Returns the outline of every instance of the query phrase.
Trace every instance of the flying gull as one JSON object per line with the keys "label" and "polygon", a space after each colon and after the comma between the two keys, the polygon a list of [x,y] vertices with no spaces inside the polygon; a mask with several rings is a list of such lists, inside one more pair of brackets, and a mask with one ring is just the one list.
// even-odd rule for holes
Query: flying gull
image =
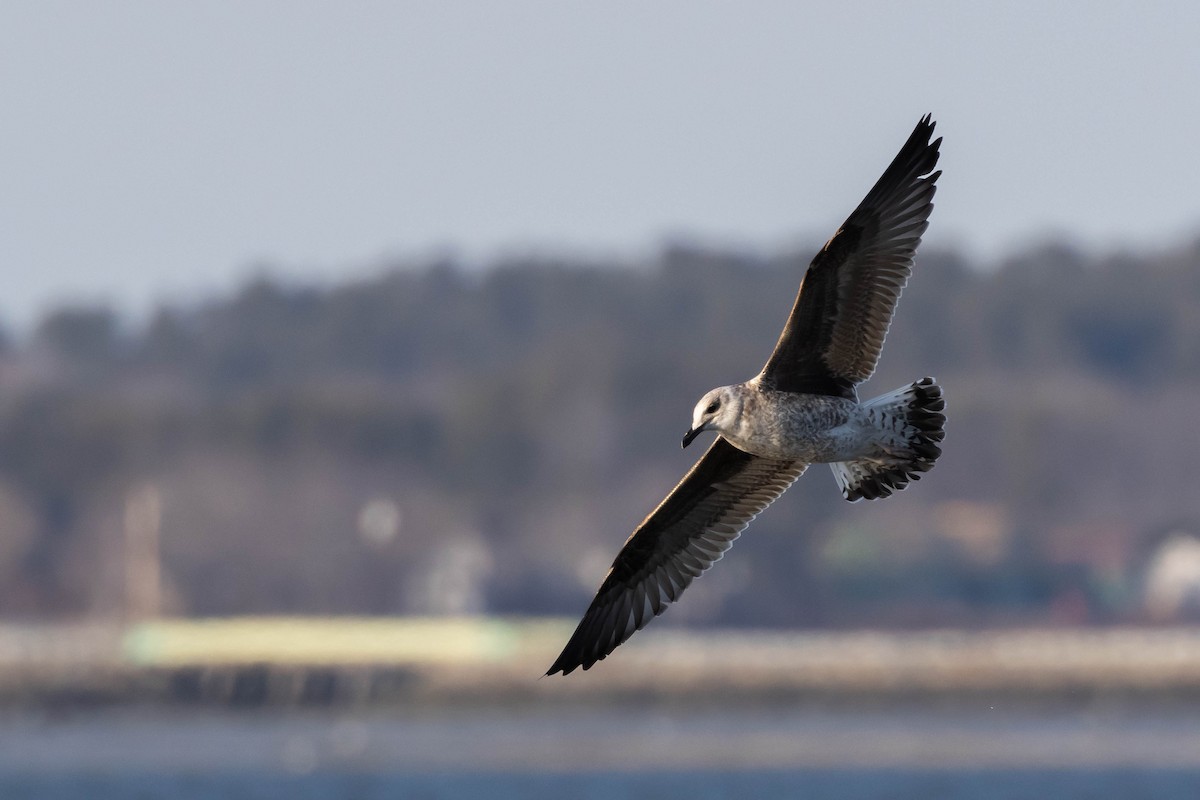
{"label": "flying gull", "polygon": [[932,209],[941,139],[930,142],[935,123],[926,115],[870,192],[811,262],[778,343],[762,371],[749,381],[710,390],[694,408],[692,423],[681,443],[685,447],[706,430],[720,434],[704,455],[624,544],[583,618],[547,674],[590,668],[657,616],[722,555],[756,515],[779,497],[812,463],[829,463],[843,496],[849,501],[886,497],[930,470],[941,453],[945,408],[940,386],[930,377],[860,404],[855,388],[873,374],[900,295],[911,273],[914,256]]}

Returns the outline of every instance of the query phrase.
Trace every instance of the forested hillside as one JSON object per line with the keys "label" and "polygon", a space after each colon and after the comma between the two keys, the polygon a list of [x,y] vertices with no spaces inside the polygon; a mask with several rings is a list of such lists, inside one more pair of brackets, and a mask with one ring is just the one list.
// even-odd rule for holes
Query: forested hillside
{"label": "forested hillside", "polygon": [[[0,363],[0,614],[11,617],[113,613],[121,606],[126,532],[140,496],[155,498],[168,612],[191,615],[250,613],[578,613],[628,533],[676,482],[700,451],[678,449],[695,400],[710,387],[751,377],[771,351],[810,253],[765,257],[675,247],[642,265],[513,261],[470,272],[452,263],[411,264],[332,288],[299,287],[261,278],[229,297],[159,310],[146,326],[132,326],[104,308],[66,307],[46,316],[29,337],[7,336]],[[1197,530],[1200,508],[1193,467],[1200,396],[1200,244],[1162,252],[1086,257],[1065,246],[1044,247],[983,271],[950,252],[922,251],[867,397],[931,373],[943,383],[949,405],[945,455],[933,473],[885,502],[846,504],[825,467],[814,467],[667,616],[678,622],[816,626],[986,624],[1047,620],[1075,623],[1146,619],[1143,573],[1165,536]]]}

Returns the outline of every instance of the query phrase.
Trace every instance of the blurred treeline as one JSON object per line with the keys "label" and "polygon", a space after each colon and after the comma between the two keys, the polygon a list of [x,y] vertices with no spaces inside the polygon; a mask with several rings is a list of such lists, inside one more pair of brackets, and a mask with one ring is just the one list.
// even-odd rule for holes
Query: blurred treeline
{"label": "blurred treeline", "polygon": [[[155,498],[166,612],[187,615],[262,613],[579,613],[625,537],[707,445],[678,449],[695,400],[711,386],[751,378],[771,351],[811,252],[766,256],[671,246],[647,263],[608,264],[526,259],[466,270],[451,261],[399,266],[374,278],[321,289],[258,278],[231,297],[160,309],[146,325],[133,326],[103,307],[66,307],[49,314],[25,337],[8,336],[0,354],[0,615],[23,618],[118,614],[124,601],[126,537],[141,496]],[[931,373],[944,384],[949,406],[944,458],[924,480],[889,500],[851,505],[841,500],[826,467],[816,465],[667,616],[696,623],[824,626],[1122,622],[1171,618],[1194,612],[1186,578],[1147,600],[1158,573],[1176,574],[1159,562],[1200,519],[1195,469],[1200,408],[1200,244],[1153,253],[1088,256],[1063,245],[1044,246],[982,270],[954,252],[922,251],[867,397]]]}

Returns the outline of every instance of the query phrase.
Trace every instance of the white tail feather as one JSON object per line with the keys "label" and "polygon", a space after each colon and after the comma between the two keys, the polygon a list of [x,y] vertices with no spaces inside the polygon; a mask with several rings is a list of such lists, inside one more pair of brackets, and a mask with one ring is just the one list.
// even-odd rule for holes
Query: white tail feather
{"label": "white tail feather", "polygon": [[864,407],[878,423],[883,445],[880,456],[830,464],[831,468],[844,497],[850,501],[885,497],[906,487],[910,481],[918,480],[923,473],[931,469],[942,451],[938,445],[944,438],[945,404],[941,389],[933,378],[926,377],[910,385],[865,402]]}

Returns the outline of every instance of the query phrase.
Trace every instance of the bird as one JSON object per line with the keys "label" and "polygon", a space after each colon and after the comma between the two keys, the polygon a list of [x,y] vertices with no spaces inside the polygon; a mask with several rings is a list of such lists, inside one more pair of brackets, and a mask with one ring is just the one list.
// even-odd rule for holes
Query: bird
{"label": "bird", "polygon": [[846,501],[885,498],[933,468],[944,440],[945,404],[941,387],[931,376],[862,403],[856,389],[874,373],[898,300],[912,272],[915,253],[928,224],[940,171],[936,170],[942,138],[931,141],[935,125],[929,114],[922,117],[892,162],[857,207],[810,262],[781,335],[763,369],[748,382],[711,389],[697,403],[681,446],[685,448],[704,432],[717,432],[715,440],[679,483],[623,544],[586,612],[547,675],[591,668],[678,599],[684,590],[724,554],[749,523],[815,463],[828,463]]}

